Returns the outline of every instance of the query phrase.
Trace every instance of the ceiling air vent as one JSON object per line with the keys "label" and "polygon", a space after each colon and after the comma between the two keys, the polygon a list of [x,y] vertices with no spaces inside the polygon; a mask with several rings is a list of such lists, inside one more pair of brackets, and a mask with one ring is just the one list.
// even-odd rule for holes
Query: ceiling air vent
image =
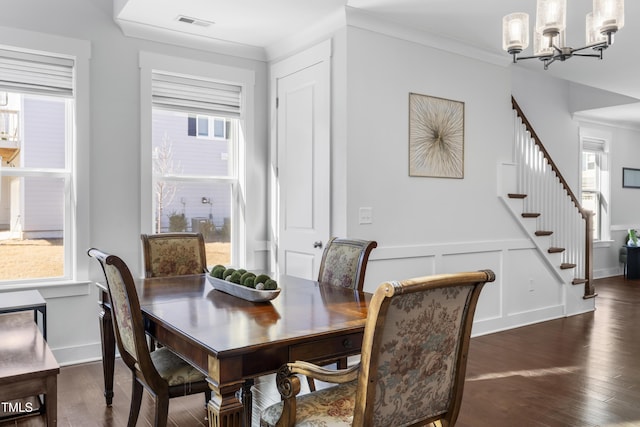
{"label": "ceiling air vent", "polygon": [[177,17],[177,21],[185,23],[199,26],[203,27],[207,27],[215,23],[212,22],[194,18],[180,15]]}

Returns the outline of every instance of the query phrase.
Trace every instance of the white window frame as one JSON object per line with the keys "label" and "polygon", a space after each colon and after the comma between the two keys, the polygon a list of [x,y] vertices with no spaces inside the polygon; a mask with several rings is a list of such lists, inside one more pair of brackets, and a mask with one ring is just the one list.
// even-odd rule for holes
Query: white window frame
{"label": "white window frame", "polygon": [[[198,138],[212,140],[227,140],[226,124],[227,120],[223,117],[210,116],[197,114],[196,117],[196,137]],[[222,122],[222,135],[216,135],[215,128],[217,123],[219,123]],[[201,130],[200,122],[201,119],[207,119],[206,134],[202,128]]]}
{"label": "white window frame", "polygon": [[[255,71],[207,63],[200,61],[146,52],[140,52],[139,60],[141,88],[141,195],[140,199],[141,207],[141,229],[144,234],[153,232],[153,201],[152,142],[152,71],[156,70],[192,76],[205,76],[210,79],[241,86],[241,103],[243,107],[240,118],[240,140],[233,155],[233,159],[239,159],[235,165],[237,181],[232,182],[232,204],[231,263],[235,265],[245,265],[247,248],[244,215],[244,205],[246,189],[245,158],[246,149],[245,144],[254,138],[254,95]],[[142,258],[140,254],[139,263],[142,268]],[[190,179],[182,176],[181,180]],[[193,178],[199,180],[201,176]]]}
{"label": "white window frame", "polygon": [[598,153],[600,166],[598,174],[598,187],[600,212],[599,213],[599,223],[600,235],[598,239],[594,238],[594,242],[609,242],[611,239],[611,229],[610,224],[611,218],[609,204],[611,193],[610,182],[609,159],[609,149],[611,142],[612,136],[611,132],[597,127],[592,127],[584,125],[580,127],[580,184],[579,188],[580,196],[580,200],[582,200],[582,187],[583,155],[584,151],[594,152]]}
{"label": "white window frame", "polygon": [[[29,169],[23,168],[21,176],[46,176],[52,178],[60,177],[65,179],[65,208],[64,253],[65,272],[63,277],[32,278],[21,280],[1,281],[0,286],[2,290],[37,288],[44,292],[45,297],[50,295],[63,296],[82,295],[88,293],[89,275],[89,261],[84,249],[89,247],[90,223],[89,219],[90,211],[89,163],[90,157],[90,102],[89,87],[91,45],[89,41],[33,32],[12,28],[0,27],[0,48],[52,54],[74,59],[74,90],[75,108],[71,112],[67,101],[67,112],[68,116],[66,133],[70,136],[71,146],[66,148],[66,166],[64,170]],[[13,173],[7,168],[3,168],[3,176],[9,176]],[[64,290],[52,290],[65,286]]]}

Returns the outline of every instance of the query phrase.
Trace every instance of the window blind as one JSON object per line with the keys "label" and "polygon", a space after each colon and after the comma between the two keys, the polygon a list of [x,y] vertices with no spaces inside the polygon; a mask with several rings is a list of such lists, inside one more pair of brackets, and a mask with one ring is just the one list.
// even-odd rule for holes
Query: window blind
{"label": "window blind", "polygon": [[30,93],[72,97],[74,84],[74,60],[70,58],[59,57],[4,49],[0,49],[0,90],[12,92]]}
{"label": "window blind", "polygon": [[152,101],[153,107],[158,108],[225,117],[240,117],[241,107],[241,86],[222,83],[198,77],[172,74],[158,71],[152,71]]}

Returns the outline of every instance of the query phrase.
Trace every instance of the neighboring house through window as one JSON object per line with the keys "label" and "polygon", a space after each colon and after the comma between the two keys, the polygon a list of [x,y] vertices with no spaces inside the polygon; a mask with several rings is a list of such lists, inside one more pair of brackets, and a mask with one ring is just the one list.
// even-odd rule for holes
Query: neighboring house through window
{"label": "neighboring house through window", "polygon": [[[143,97],[149,97],[150,103],[143,106],[143,121],[147,114],[151,125],[143,141],[143,176],[148,174],[150,179],[142,177],[143,193],[148,192],[151,197],[143,199],[143,231],[156,233],[177,232],[200,232],[205,236],[208,265],[237,263],[238,246],[242,245],[244,225],[241,219],[240,195],[242,184],[241,172],[243,163],[245,94],[242,78],[238,81],[228,80],[231,74],[223,72],[221,77],[216,78],[215,65],[199,63],[197,67],[181,68],[184,60],[144,53],[141,57],[143,82],[148,78],[148,85],[143,83]],[[213,66],[213,72],[205,71]]]}

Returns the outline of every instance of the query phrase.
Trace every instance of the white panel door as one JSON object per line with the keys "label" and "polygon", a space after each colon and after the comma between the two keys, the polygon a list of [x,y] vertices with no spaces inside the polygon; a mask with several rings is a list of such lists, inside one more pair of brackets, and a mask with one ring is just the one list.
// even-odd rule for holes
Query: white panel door
{"label": "white panel door", "polygon": [[278,248],[278,273],[311,279],[317,278],[323,247],[329,238],[330,226],[330,108],[329,61],[323,61],[277,80],[277,145],[279,196],[278,227],[279,231]]}

